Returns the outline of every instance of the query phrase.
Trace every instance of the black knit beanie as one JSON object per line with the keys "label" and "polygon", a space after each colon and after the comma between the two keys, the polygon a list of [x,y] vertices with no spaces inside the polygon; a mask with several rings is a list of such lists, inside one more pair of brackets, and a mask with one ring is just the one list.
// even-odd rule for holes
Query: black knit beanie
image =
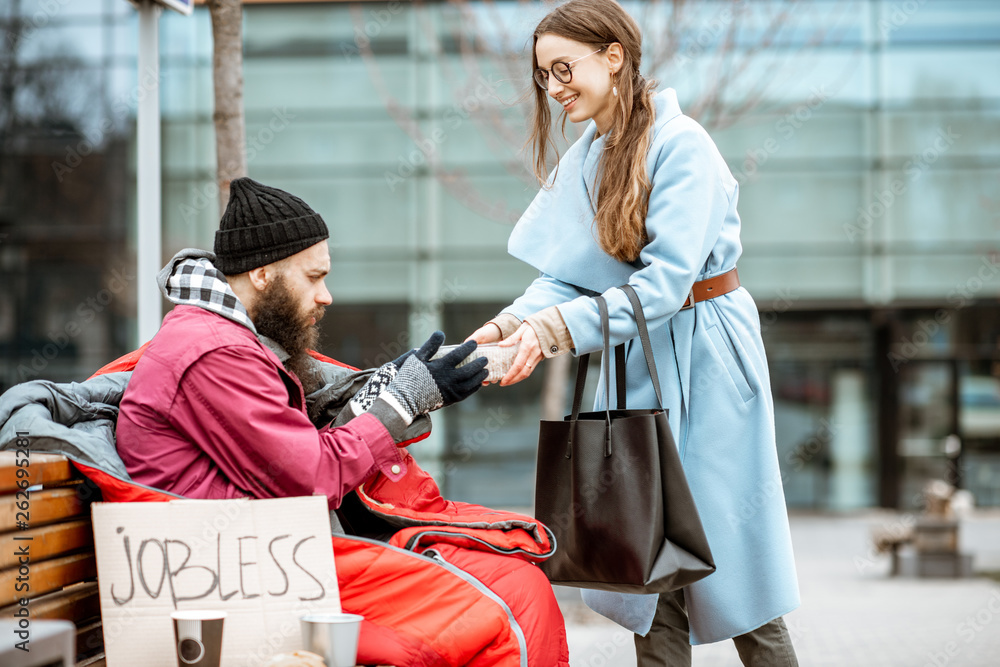
{"label": "black knit beanie", "polygon": [[220,221],[220,228],[215,235],[214,251],[216,256],[215,267],[225,275],[236,275],[284,259],[328,238],[329,232],[324,220],[301,199],[279,189],[263,185],[249,178],[233,179],[230,185],[230,195],[227,207]]}

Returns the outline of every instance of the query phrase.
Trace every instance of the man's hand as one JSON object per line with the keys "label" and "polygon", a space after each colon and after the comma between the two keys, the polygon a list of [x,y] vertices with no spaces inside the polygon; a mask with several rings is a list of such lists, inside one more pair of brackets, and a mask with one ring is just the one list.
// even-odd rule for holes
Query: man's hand
{"label": "man's hand", "polygon": [[444,340],[444,334],[438,330],[413,355],[406,359],[396,376],[386,389],[412,418],[420,414],[464,400],[480,388],[488,373],[486,369],[487,359],[480,357],[459,368],[457,364],[473,353],[477,345],[474,341],[468,341],[439,359],[430,360]]}

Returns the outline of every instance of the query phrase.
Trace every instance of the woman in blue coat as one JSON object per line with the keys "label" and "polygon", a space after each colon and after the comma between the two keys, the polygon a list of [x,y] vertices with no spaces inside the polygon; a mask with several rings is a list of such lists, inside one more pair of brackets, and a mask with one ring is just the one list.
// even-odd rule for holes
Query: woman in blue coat
{"label": "woman in blue coat", "polygon": [[[641,298],[671,425],[718,571],[674,594],[630,595],[584,590],[584,599],[590,606],[635,632],[639,666],[690,664],[690,645],[734,639],[744,664],[775,667],[798,664],[782,616],[799,606],[799,595],[775,442],[772,400],[757,308],[748,291],[740,286],[735,267],[741,252],[738,186],[711,138],[697,122],[682,114],[672,88],[654,94],[655,83],[640,76],[641,34],[637,23],[613,0],[571,0],[544,17],[534,33],[533,74],[536,84],[533,142],[536,174],[544,185],[510,235],[509,253],[540,271],[523,295],[470,337],[480,342],[521,343],[516,359],[501,386],[526,379],[542,359],[573,351],[577,356],[603,349],[598,307],[591,297],[602,293],[610,310],[611,345],[629,341],[626,362],[628,408],[648,408],[657,405],[629,301],[618,286],[628,282]],[[546,179],[551,119],[548,97],[562,105],[562,121],[591,122]],[[613,387],[600,386],[596,403],[602,407]]]}

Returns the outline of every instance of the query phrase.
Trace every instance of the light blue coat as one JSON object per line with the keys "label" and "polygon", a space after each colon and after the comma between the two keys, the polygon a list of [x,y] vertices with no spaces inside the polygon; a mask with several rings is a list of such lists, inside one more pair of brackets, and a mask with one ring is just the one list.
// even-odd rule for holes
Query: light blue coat
{"label": "light blue coat", "polygon": [[[568,327],[578,356],[603,348],[598,310],[591,296],[601,292],[609,304],[612,346],[627,341],[628,408],[654,408],[656,400],[638,339],[634,316],[625,293],[615,287],[629,282],[643,304],[672,431],[717,565],[717,572],[684,589],[693,644],[714,642],[743,634],[795,609],[800,601],[775,442],[773,404],[757,308],[745,287],[698,304],[692,309],[680,310],[694,282],[732,270],[741,254],[740,221],[736,208],[738,186],[711,138],[697,122],[681,113],[674,90],[668,88],[655,96],[655,132],[647,163],[652,185],[645,227],[649,241],[634,264],[617,261],[604,252],[596,241],[592,203],[597,167],[605,136],[595,140],[596,126],[593,122],[561,159],[551,188],[541,190],[513,230],[508,247],[510,254],[540,270],[540,275],[506,311],[522,319],[548,306],[557,305]],[[641,635],[649,631],[656,597],[583,591],[588,605]],[[603,409],[606,391],[602,381],[595,404]]]}

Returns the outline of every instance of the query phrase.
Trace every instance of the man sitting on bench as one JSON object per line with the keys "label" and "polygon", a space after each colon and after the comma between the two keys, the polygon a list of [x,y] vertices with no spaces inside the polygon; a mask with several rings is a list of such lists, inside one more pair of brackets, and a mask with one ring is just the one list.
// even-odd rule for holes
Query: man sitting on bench
{"label": "man sitting on bench", "polygon": [[483,358],[456,369],[456,364],[474,351],[475,342],[467,343],[439,360],[429,360],[444,338],[436,333],[422,348],[380,368],[340,415],[339,425],[317,430],[307,415],[305,394],[320,389],[319,365],[307,352],[317,342],[317,323],[332,300],[324,280],[330,269],[327,224],[304,201],[283,191],[243,178],[232,181],[230,200],[216,235],[215,254],[184,250],[157,276],[169,299],[176,303],[136,366],[123,399],[117,427],[117,448],[133,481],[193,498],[272,497],[325,494],[333,510],[339,507],[345,495],[378,470],[394,481],[407,472],[398,448],[414,418],[475,393],[487,375]]}
{"label": "man sitting on bench", "polygon": [[[304,201],[283,191],[243,178],[232,181],[229,202],[215,239],[215,254],[191,249],[178,253],[157,277],[162,290],[175,305],[135,365],[119,407],[116,447],[133,482],[192,498],[273,497],[324,494],[350,534],[387,539],[395,534],[399,545],[430,558],[347,542],[335,548],[343,608],[371,619],[398,618],[394,628],[380,622],[362,626],[360,649],[374,662],[413,665],[517,664],[541,667],[568,667],[565,627],[550,584],[535,563],[554,551],[549,530],[528,517],[443,500],[432,480],[399,448],[429,433],[428,412],[462,400],[480,388],[487,375],[484,358],[456,367],[477,346],[472,340],[439,359],[431,359],[445,337],[438,331],[421,347],[373,371],[354,371],[320,360],[308,351],[316,344],[317,324],[332,299],[323,281],[330,269],[327,225]],[[450,587],[441,600],[417,584],[436,581]],[[430,579],[426,568],[446,569]],[[429,525],[429,541],[416,534]],[[344,583],[343,571],[359,575]]]}

